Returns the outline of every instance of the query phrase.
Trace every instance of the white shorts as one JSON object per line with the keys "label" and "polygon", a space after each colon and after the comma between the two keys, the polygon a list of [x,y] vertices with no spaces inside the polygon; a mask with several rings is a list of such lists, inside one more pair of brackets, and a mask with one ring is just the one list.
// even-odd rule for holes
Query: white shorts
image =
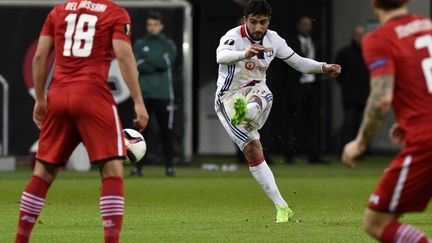
{"label": "white shorts", "polygon": [[[236,91],[227,91],[222,94],[217,92],[215,103],[215,110],[223,126],[231,138],[237,145],[240,149],[242,151],[248,143],[254,140],[258,140],[260,137],[258,130],[264,125],[269,115],[271,108],[273,99],[273,95],[265,84],[257,85],[258,86],[249,87]],[[243,122],[237,126],[233,126],[230,121],[230,117],[232,117],[234,110],[233,108],[235,100],[239,96],[244,96],[246,100],[250,100],[252,96],[257,96],[266,100],[268,105],[257,120],[249,122]]]}

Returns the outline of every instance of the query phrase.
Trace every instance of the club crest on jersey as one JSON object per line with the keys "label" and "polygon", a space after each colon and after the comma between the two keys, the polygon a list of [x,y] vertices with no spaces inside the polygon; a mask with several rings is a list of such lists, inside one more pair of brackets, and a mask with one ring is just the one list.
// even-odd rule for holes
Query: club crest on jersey
{"label": "club crest on jersey", "polygon": [[229,39],[225,41],[224,44],[225,45],[231,45],[231,46],[235,44],[235,41],[233,39]]}
{"label": "club crest on jersey", "polygon": [[126,35],[130,36],[131,32],[131,28],[130,24],[125,24],[124,27],[124,31]]}
{"label": "club crest on jersey", "polygon": [[268,52],[266,52],[266,56],[268,57],[272,57],[274,55],[274,51],[272,50]]}
{"label": "club crest on jersey", "polygon": [[255,63],[251,61],[249,61],[245,63],[245,68],[248,70],[253,70],[255,67]]}

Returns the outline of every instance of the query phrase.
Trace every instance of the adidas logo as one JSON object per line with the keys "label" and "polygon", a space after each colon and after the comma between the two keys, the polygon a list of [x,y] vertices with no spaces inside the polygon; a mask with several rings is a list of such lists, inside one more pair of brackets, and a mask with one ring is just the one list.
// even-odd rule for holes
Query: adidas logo
{"label": "adidas logo", "polygon": [[110,228],[115,226],[115,224],[111,221],[113,220],[104,220],[103,223],[104,228]]}
{"label": "adidas logo", "polygon": [[30,223],[35,223],[36,220],[35,217],[29,216],[27,215],[23,215],[25,216],[22,216],[20,220],[22,221],[26,221]]}

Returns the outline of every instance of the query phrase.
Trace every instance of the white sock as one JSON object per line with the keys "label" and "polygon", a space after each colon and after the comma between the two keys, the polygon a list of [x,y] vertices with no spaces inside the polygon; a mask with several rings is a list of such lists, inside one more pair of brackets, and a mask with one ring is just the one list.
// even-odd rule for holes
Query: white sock
{"label": "white sock", "polygon": [[259,166],[249,167],[249,168],[252,174],[259,184],[263,189],[267,195],[273,202],[276,205],[281,205],[288,206],[287,202],[283,199],[276,184],[273,174],[266,162],[267,161],[265,161],[258,165]]}
{"label": "white sock", "polygon": [[260,115],[261,111],[261,107],[260,106],[257,102],[250,102],[252,103],[248,103],[247,106],[248,112],[245,118],[246,119],[251,121],[255,121]]}

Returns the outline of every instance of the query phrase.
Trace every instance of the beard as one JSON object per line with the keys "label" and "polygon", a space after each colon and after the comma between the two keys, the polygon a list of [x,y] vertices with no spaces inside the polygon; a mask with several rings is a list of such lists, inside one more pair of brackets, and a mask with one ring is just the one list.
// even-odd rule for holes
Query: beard
{"label": "beard", "polygon": [[251,34],[251,37],[255,40],[260,40],[264,37],[265,33],[261,32],[255,32]]}

